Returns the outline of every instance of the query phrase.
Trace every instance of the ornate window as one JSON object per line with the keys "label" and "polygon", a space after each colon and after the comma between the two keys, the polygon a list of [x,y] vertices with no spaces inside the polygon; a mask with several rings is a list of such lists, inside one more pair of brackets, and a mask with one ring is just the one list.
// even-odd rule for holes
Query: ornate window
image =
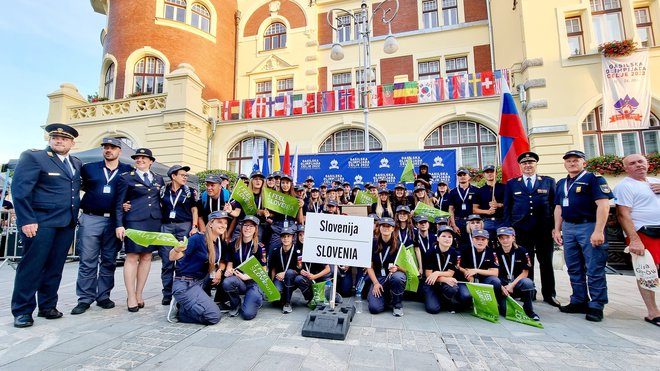
{"label": "ornate window", "polygon": [[134,71],[134,87],[133,92],[137,93],[158,94],[163,92],[164,74],[164,70],[165,66],[162,60],[156,57],[149,56],[141,59],[135,64]]}
{"label": "ornate window", "polygon": [[443,22],[444,25],[453,25],[458,24],[458,15],[457,0],[442,0],[442,4]]}
{"label": "ornate window", "polygon": [[[364,129],[345,129],[336,132],[327,137],[325,141],[321,145],[319,149],[319,153],[339,152],[364,151]],[[371,134],[369,136],[369,151],[382,151],[382,145],[380,141]]]}
{"label": "ornate window", "polygon": [[472,121],[466,121],[461,120],[447,123],[435,129],[425,138],[424,149],[456,149],[457,159],[458,163],[462,166],[467,166],[475,168],[480,168],[485,165],[498,163],[496,155],[496,134],[483,125]]}
{"label": "ornate window", "polygon": [[350,70],[349,72],[345,72],[335,73],[332,74],[332,89],[337,90],[348,89],[352,87],[352,79]]}
{"label": "ornate window", "polygon": [[272,81],[270,80],[264,80],[266,81],[262,81],[256,82],[256,95],[257,97],[266,96],[271,96],[272,92]]}
{"label": "ornate window", "polygon": [[456,74],[461,75],[466,74],[468,70],[467,57],[463,56],[464,57],[448,58],[446,60],[446,76],[458,75]]}
{"label": "ornate window", "polygon": [[278,79],[277,82],[277,94],[279,95],[283,95],[289,93],[293,91],[293,78],[285,78],[283,79]]}
{"label": "ornate window", "polygon": [[652,29],[652,22],[650,17],[649,8],[645,7],[646,8],[635,8],[634,13],[636,22],[637,32],[641,41],[641,47],[651,47],[655,45],[654,40]]}
{"label": "ornate window", "polygon": [[211,17],[210,13],[206,7],[198,3],[192,4],[191,22],[192,26],[200,29],[206,32],[210,32],[210,21]]}
{"label": "ornate window", "polygon": [[286,37],[287,39],[286,30],[286,26],[282,23],[277,22],[270,25],[266,30],[264,34],[264,50],[269,50],[282,48],[286,48]]}
{"label": "ornate window", "polygon": [[599,106],[589,113],[582,123],[584,149],[587,159],[603,155],[610,155],[625,156],[634,153],[650,154],[660,152],[660,121],[652,112],[650,120],[650,128],[641,130],[601,131],[602,113],[603,115],[602,106]]}
{"label": "ornate window", "polygon": [[429,61],[422,61],[418,63],[418,72],[419,80],[440,78],[440,60],[431,60]]}
{"label": "ornate window", "polygon": [[181,22],[185,22],[186,18],[186,6],[187,4],[185,0],[165,0],[165,12],[164,17],[167,19],[173,20]]}
{"label": "ornate window", "polygon": [[571,56],[584,54],[584,45],[583,32],[581,24],[581,17],[572,17],[570,18],[566,18],[565,23],[566,25],[567,37]]}
{"label": "ornate window", "polygon": [[234,145],[227,155],[227,170],[235,172],[239,174],[243,173],[249,175],[252,170],[252,158],[254,146],[257,146],[257,152],[259,155],[259,161],[261,166],[263,160],[264,144],[268,144],[268,153],[269,169],[272,169],[272,156],[274,152],[274,142],[266,138],[254,136],[254,137],[247,138]]}
{"label": "ornate window", "polygon": [[337,42],[342,43],[351,40],[351,16],[345,14],[337,17]]}
{"label": "ornate window", "polygon": [[438,19],[438,11],[437,0],[427,0],[422,2],[422,8],[423,28],[425,29],[434,28],[439,26]]}
{"label": "ornate window", "polygon": [[619,41],[624,39],[624,34],[622,16],[622,11],[620,3],[620,0],[590,0],[591,11],[593,22],[593,29],[596,43],[599,44],[609,41],[619,40]]}
{"label": "ornate window", "polygon": [[115,83],[114,79],[115,73],[115,64],[111,63],[106,70],[104,77],[104,86],[103,97],[110,99],[114,99],[115,87]]}

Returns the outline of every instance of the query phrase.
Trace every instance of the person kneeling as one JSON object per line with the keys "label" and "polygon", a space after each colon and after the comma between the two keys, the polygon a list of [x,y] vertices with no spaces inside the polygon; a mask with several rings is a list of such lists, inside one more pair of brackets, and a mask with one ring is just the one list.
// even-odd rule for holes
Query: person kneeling
{"label": "person kneeling", "polygon": [[[479,283],[492,285],[497,301],[499,302],[503,299],[501,283],[498,277],[499,271],[499,266],[497,256],[493,249],[488,246],[489,238],[489,233],[483,229],[474,229],[471,234],[471,246],[465,249],[461,253],[461,260],[459,265],[459,269],[469,283]],[[461,297],[467,297],[469,290],[465,284],[460,284],[459,287]],[[500,314],[505,315],[500,309]]]}
{"label": "person kneeling", "polygon": [[302,250],[293,248],[293,241],[294,231],[291,227],[286,227],[281,230],[279,235],[281,242],[281,246],[273,250],[269,262],[268,270],[275,286],[281,294],[281,302],[283,306],[282,313],[287,314],[292,312],[291,301],[292,294],[295,289],[295,279],[299,276],[299,272],[295,269],[299,257],[302,258]]}

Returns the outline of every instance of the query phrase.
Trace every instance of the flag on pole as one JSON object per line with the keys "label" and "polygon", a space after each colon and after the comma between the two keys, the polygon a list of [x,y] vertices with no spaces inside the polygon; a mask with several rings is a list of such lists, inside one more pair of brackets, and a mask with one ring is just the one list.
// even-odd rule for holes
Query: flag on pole
{"label": "flag on pole", "polygon": [[258,157],[259,157],[258,150],[258,146],[256,141],[257,140],[253,138],[252,144],[253,144],[252,164],[252,171],[255,171],[260,169]]}
{"label": "flag on pole", "polygon": [[510,179],[521,175],[520,167],[517,161],[518,156],[529,150],[529,143],[514,101],[506,81],[503,76],[500,81],[502,92],[500,125],[499,132],[500,152],[502,168],[502,182],[505,183]]}
{"label": "flag on pole", "polygon": [[288,140],[286,143],[283,164],[282,172],[290,176],[291,176],[290,157],[289,145]]}
{"label": "flag on pole", "polygon": [[274,146],[273,165],[273,172],[278,171],[281,169],[280,162],[279,150],[277,142],[276,141]]}
{"label": "flag on pole", "polygon": [[293,182],[294,185],[298,183],[298,165],[297,167],[298,161],[298,145],[295,146],[295,151],[292,164],[291,165],[292,176]]}
{"label": "flag on pole", "polygon": [[268,151],[269,147],[268,142],[269,141],[265,140],[263,142],[263,154],[262,165],[261,170],[263,175],[266,176],[269,174],[269,170]]}
{"label": "flag on pole", "polygon": [[414,182],[415,177],[412,159],[409,157],[401,175],[400,180],[400,182]]}

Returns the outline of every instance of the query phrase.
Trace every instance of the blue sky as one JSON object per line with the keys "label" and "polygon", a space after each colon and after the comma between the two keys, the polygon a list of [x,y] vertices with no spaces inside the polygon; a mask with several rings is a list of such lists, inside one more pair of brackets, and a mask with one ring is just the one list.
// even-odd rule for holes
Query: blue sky
{"label": "blue sky", "polygon": [[84,97],[97,92],[102,55],[102,48],[98,37],[106,21],[105,16],[94,12],[88,0],[31,1],[27,0],[6,2],[3,8],[5,16],[0,19],[0,116],[0,163],[5,163],[10,159],[18,157],[22,151],[31,148],[42,148],[46,146],[41,128],[46,122],[49,103],[46,95],[58,89],[61,82],[73,83]]}

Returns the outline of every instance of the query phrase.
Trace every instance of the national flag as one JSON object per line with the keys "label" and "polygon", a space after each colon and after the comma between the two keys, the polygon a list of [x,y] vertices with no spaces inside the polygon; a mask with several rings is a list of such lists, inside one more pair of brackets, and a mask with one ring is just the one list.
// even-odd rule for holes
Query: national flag
{"label": "national flag", "polygon": [[280,117],[283,116],[291,116],[291,98],[289,94],[279,96],[275,97],[274,112],[274,116]]}
{"label": "national flag", "polygon": [[405,83],[394,83],[393,88],[393,96],[394,104],[396,105],[405,104],[406,99],[405,92]]}
{"label": "national flag", "polygon": [[336,111],[335,100],[335,91],[326,91],[322,92],[318,92],[318,97],[319,97],[318,101],[320,106],[317,110],[319,112],[325,112]]}
{"label": "national flag", "polygon": [[437,90],[436,79],[425,79],[419,81],[418,100],[420,103],[427,102],[434,102],[438,100],[437,94]]}
{"label": "national flag", "polygon": [[461,80],[459,75],[453,75],[447,77],[448,89],[448,99],[456,99],[460,98]]}
{"label": "national flag", "polygon": [[279,150],[277,142],[275,142],[274,146],[273,165],[273,172],[278,171],[281,169],[280,162]]}
{"label": "national flag", "polygon": [[495,94],[501,94],[503,93],[502,86],[502,82],[504,81],[508,84],[509,82],[508,69],[500,69],[502,70],[498,70],[494,71],[495,85]]}
{"label": "national flag", "polygon": [[303,94],[296,94],[292,96],[292,114],[294,115],[298,115],[303,114],[303,109],[304,103],[303,98]]}
{"label": "national flag", "polygon": [[288,140],[286,143],[284,156],[282,172],[290,176],[291,176],[290,157],[289,145]]}
{"label": "national flag", "polygon": [[388,84],[379,86],[378,97],[378,106],[387,106],[394,105],[394,84]]}
{"label": "national flag", "polygon": [[262,143],[263,143],[263,156],[261,170],[263,175],[266,176],[269,174],[269,168],[268,151],[269,147],[268,140],[264,139]]}
{"label": "national flag", "polygon": [[338,107],[338,110],[344,110],[355,109],[355,88],[350,88],[348,89],[344,89],[337,91],[336,96],[337,102],[336,107]]}
{"label": "national flag", "polygon": [[529,151],[529,143],[520,117],[506,80],[502,77],[500,83],[502,88],[501,111],[499,134],[500,138],[500,152],[502,168],[502,181],[503,183],[512,178],[520,176],[521,172],[517,160],[518,156],[523,153]]}
{"label": "national flag", "polygon": [[472,97],[477,97],[482,96],[481,74],[480,73],[477,73],[473,74],[469,74],[468,76],[469,90],[469,96]]}
{"label": "national flag", "polygon": [[468,74],[466,73],[460,76],[460,87],[459,92],[460,98],[465,98],[469,97],[469,89],[470,91],[469,85],[469,81]]}
{"label": "national flag", "polygon": [[405,88],[406,104],[410,104],[419,102],[418,101],[418,83],[419,82],[415,81],[404,82]]}
{"label": "national flag", "polygon": [[438,101],[447,100],[449,95],[447,82],[445,78],[440,77],[436,79],[436,95],[438,99],[437,98]]}
{"label": "national flag", "polygon": [[252,116],[255,118],[265,118],[270,117],[270,107],[269,103],[270,97],[261,96],[263,97],[257,97],[253,106],[253,111]]}
{"label": "national flag", "polygon": [[306,95],[305,104],[305,108],[304,113],[313,113],[317,112],[316,105],[316,93],[307,93]]}
{"label": "national flag", "polygon": [[381,92],[378,90],[382,87],[379,85],[370,85],[369,88],[369,94],[368,92],[369,97],[367,101],[369,107],[377,107],[378,105],[379,99]]}
{"label": "national flag", "polygon": [[489,96],[495,94],[495,86],[494,75],[492,71],[485,71],[480,73],[482,93],[483,96]]}
{"label": "national flag", "polygon": [[253,146],[252,161],[252,171],[255,171],[260,169],[258,157],[259,157],[257,144],[256,139],[253,138],[252,142]]}
{"label": "national flag", "polygon": [[253,114],[254,102],[256,101],[253,99],[247,99],[243,101],[243,118],[248,119],[254,118]]}
{"label": "national flag", "polygon": [[291,163],[291,168],[293,184],[297,184],[298,180],[298,165],[297,167],[298,161],[298,145],[295,146],[295,151],[292,164]]}
{"label": "national flag", "polygon": [[232,100],[223,102],[223,120],[236,120],[240,118],[241,108],[239,100]]}

